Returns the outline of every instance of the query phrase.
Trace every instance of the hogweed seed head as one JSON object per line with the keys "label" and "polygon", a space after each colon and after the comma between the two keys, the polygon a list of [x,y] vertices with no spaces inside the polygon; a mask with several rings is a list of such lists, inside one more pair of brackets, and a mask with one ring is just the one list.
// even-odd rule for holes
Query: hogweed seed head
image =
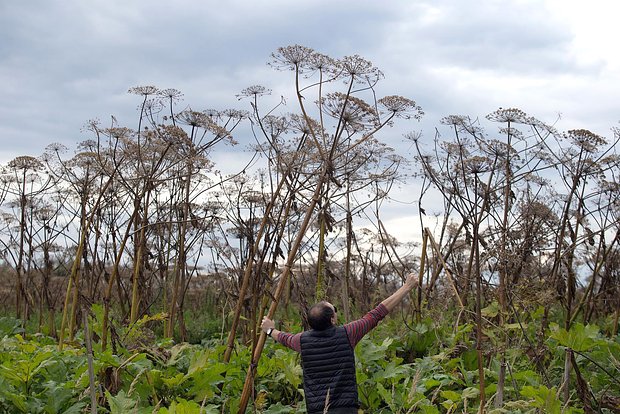
{"label": "hogweed seed head", "polygon": [[312,62],[312,58],[315,53],[314,49],[299,45],[291,45],[293,46],[280,47],[271,55],[272,60],[267,64],[279,70],[298,70],[305,67]]}
{"label": "hogweed seed head", "polygon": [[383,74],[378,68],[373,66],[371,62],[358,55],[354,55],[350,56],[346,56],[338,61],[338,65],[342,68],[343,72],[351,77],[355,78],[356,80],[365,82],[368,81],[375,82],[384,76]]}
{"label": "hogweed seed head", "polygon": [[43,168],[43,164],[36,158],[31,156],[18,156],[12,160],[8,163],[8,167],[12,169],[21,170],[31,170],[35,171]]}
{"label": "hogweed seed head", "polygon": [[260,85],[254,85],[249,87],[242,90],[241,93],[236,95],[239,100],[245,98],[256,98],[262,96],[271,94],[271,90],[264,87]]}
{"label": "hogweed seed head", "polygon": [[506,123],[506,122],[526,124],[530,124],[530,119],[525,112],[519,109],[515,108],[510,108],[506,109],[501,108],[487,115],[486,118],[491,121]]}
{"label": "hogweed seed head", "polygon": [[378,102],[390,113],[399,118],[408,119],[414,118],[419,121],[424,113],[421,107],[417,105],[415,101],[401,96],[392,95],[381,98]]}
{"label": "hogweed seed head", "polygon": [[139,86],[133,87],[128,90],[128,93],[138,95],[147,96],[154,95],[159,93],[159,90],[154,86],[152,86],[148,85],[150,86]]}
{"label": "hogweed seed head", "polygon": [[586,152],[593,153],[597,151],[599,147],[607,144],[606,140],[600,136],[595,134],[588,130],[584,129],[579,129],[575,130],[570,130],[564,134],[564,137],[580,148],[581,148]]}
{"label": "hogweed seed head", "polygon": [[158,95],[163,98],[165,98],[171,100],[175,102],[181,101],[184,95],[183,93],[175,89],[169,88],[158,91]]}

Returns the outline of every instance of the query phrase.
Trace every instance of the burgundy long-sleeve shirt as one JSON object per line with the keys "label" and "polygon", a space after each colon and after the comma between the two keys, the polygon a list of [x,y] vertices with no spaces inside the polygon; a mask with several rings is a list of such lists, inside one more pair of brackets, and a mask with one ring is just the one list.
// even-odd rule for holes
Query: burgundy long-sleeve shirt
{"label": "burgundy long-sleeve shirt", "polygon": [[[389,312],[387,308],[382,303],[370,311],[360,319],[351,322],[344,325],[345,330],[352,348],[354,348],[364,336],[366,334],[376,326]],[[301,337],[302,333],[292,334],[284,332],[280,332],[277,337],[276,340],[283,345],[297,352],[301,352]]]}

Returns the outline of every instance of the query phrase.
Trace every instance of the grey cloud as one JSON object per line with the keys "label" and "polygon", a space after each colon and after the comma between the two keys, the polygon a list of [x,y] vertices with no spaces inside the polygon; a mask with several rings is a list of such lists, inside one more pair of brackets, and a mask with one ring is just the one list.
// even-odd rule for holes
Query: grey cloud
{"label": "grey cloud", "polygon": [[[407,10],[409,21],[404,20],[397,30],[395,36],[411,39],[412,50],[421,52],[426,60],[441,66],[456,66],[473,70],[500,70],[510,73],[529,74],[559,72],[573,72],[583,70],[583,64],[567,52],[574,35],[541,4],[482,0],[473,5],[455,1],[413,3]],[[591,69],[588,64],[584,69]]]}
{"label": "grey cloud", "polygon": [[[441,116],[464,112],[476,116],[495,110],[504,97],[515,93],[510,84],[490,96],[485,89],[474,90],[459,88],[460,76],[471,76],[472,88],[478,88],[485,74],[548,78],[556,75],[595,76],[600,67],[594,62],[584,62],[567,52],[574,34],[543,7],[533,2],[500,2],[485,0],[474,3],[454,0],[432,1],[334,1],[324,0],[302,1],[279,0],[261,1],[230,0],[225,2],[181,0],[173,2],[165,1],[76,0],[54,1],[30,0],[1,3],[0,11],[0,80],[3,90],[0,100],[0,139],[18,148],[27,136],[29,144],[22,149],[38,154],[48,142],[63,141],[70,147],[81,140],[80,128],[90,117],[108,119],[111,114],[130,126],[135,119],[136,99],[125,93],[130,86],[148,84],[179,89],[186,94],[183,104],[198,109],[208,108],[243,107],[246,103],[237,101],[233,95],[251,84],[265,84],[278,96],[290,87],[288,75],[275,72],[266,66],[270,53],[280,46],[299,43],[335,57],[359,54],[369,59],[386,73],[386,79],[379,87],[379,95],[398,94],[415,99],[428,113],[421,124],[411,123],[406,129],[423,129],[430,135]],[[402,131],[395,129],[389,134],[397,141]],[[562,84],[551,92],[562,94]],[[442,70],[456,68],[447,76]]]}

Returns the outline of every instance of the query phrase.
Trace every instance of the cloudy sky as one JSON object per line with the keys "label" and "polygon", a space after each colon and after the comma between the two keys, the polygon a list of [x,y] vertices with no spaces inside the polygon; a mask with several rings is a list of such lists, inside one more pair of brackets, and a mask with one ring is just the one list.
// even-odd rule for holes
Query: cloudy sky
{"label": "cloudy sky", "polygon": [[[135,128],[137,99],[125,92],[130,86],[145,85],[179,89],[185,94],[184,104],[196,109],[246,108],[234,96],[245,87],[259,83],[273,90],[274,94],[290,92],[290,78],[265,65],[275,48],[299,43],[333,57],[358,54],[374,62],[387,76],[380,86],[381,95],[397,94],[414,99],[427,112],[422,122],[408,125],[409,130],[422,131],[424,139],[431,140],[442,116],[458,114],[482,117],[500,107],[517,107],[544,121],[553,122],[562,115],[556,126],[561,130],[585,128],[608,138],[620,119],[620,55],[618,51],[620,3],[614,0],[603,1],[543,0],[289,0],[36,0],[0,2],[0,164],[18,155],[40,155],[48,143],[61,142],[70,147],[89,137],[80,131],[87,120],[97,118],[107,122],[113,114],[121,124]],[[394,146],[402,141],[400,132],[389,138]]]}

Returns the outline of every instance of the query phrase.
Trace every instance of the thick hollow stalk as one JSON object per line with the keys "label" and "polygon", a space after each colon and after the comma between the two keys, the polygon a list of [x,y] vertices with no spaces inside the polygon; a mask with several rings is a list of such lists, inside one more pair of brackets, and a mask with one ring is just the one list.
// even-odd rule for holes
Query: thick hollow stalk
{"label": "thick hollow stalk", "polygon": [[[507,313],[508,308],[507,301],[507,292],[509,288],[507,248],[508,238],[508,219],[511,206],[512,177],[511,160],[510,156],[512,147],[511,144],[512,139],[511,128],[511,122],[508,120],[507,127],[508,134],[507,141],[508,151],[506,151],[505,170],[504,172],[505,176],[504,197],[503,214],[501,230],[502,234],[501,238],[500,255],[500,260],[502,264],[499,269],[498,301],[500,309],[498,322],[501,329],[504,323],[504,318]],[[505,356],[505,347],[501,348],[500,365],[498,375],[497,391],[494,403],[496,408],[500,408],[503,404],[506,369]],[[504,342],[509,340],[504,335]]]}
{"label": "thick hollow stalk", "polygon": [[83,309],[83,318],[84,334],[85,342],[87,353],[88,375],[89,379],[89,387],[91,402],[91,414],[97,414],[97,401],[95,383],[95,377],[93,363],[93,353],[91,336],[90,331],[88,324],[88,318],[86,309]]}
{"label": "thick hollow stalk", "polygon": [[319,236],[319,242],[317,266],[317,277],[315,293],[315,302],[317,302],[324,299],[325,295],[325,239],[327,231],[326,230],[326,212],[327,206],[323,205],[320,209],[319,216],[320,227]]}
{"label": "thick hollow stalk", "polygon": [[102,345],[102,350],[105,351],[107,346],[107,342],[110,306],[112,291],[115,281],[118,277],[120,262],[127,242],[131,233],[132,224],[138,212],[138,209],[134,209],[122,241],[119,247],[108,284],[105,292],[103,301],[104,303],[104,311],[102,325],[102,337],[101,341]]}
{"label": "thick hollow stalk", "polygon": [[275,191],[274,192],[265,212],[257,233],[255,241],[251,247],[239,290],[238,301],[235,308],[235,312],[233,318],[227,341],[227,347],[225,351],[223,359],[226,363],[230,361],[231,354],[234,347],[234,342],[238,325],[243,307],[243,300],[247,292],[252,271],[255,252],[258,250],[272,210],[279,195],[286,181],[286,176],[282,176]]}
{"label": "thick hollow stalk", "polygon": [[422,288],[423,278],[425,270],[427,245],[428,237],[428,231],[425,229],[423,232],[422,250],[420,258],[420,263],[418,284],[418,288],[417,303],[418,303],[417,310],[417,319],[419,323],[421,321],[422,303]]}
{"label": "thick hollow stalk", "polygon": [[458,289],[454,281],[454,278],[451,273],[442,255],[440,250],[429,229],[426,227],[424,231],[431,243],[431,247],[432,247],[435,253],[448,277],[449,282],[458,301],[460,309],[464,309],[464,305],[463,301],[460,296]]}
{"label": "thick hollow stalk", "polygon": [[[173,285],[172,297],[169,308],[169,315],[166,336],[172,337],[174,332],[176,312],[179,304],[183,300],[179,300],[180,288],[181,281],[184,277],[186,272],[186,257],[187,257],[185,244],[186,240],[186,234],[187,224],[189,217],[190,187],[190,183],[193,172],[193,163],[188,164],[188,174],[185,183],[184,193],[183,214],[182,220],[179,226],[178,241],[178,250],[175,268],[175,275]],[[181,319],[184,316],[180,315]]]}
{"label": "thick hollow stalk", "polygon": [[[263,300],[260,309],[260,314],[257,319],[252,319],[254,326],[252,338],[253,342],[252,353],[256,348],[258,337],[256,334],[257,321],[262,320],[265,311],[267,307],[267,301],[270,296],[263,291],[262,294]],[[272,251],[272,259],[267,271],[269,280],[273,280],[273,276],[275,272],[278,253],[275,248]],[[294,198],[292,197],[288,197],[288,201],[284,208],[284,212],[280,211],[279,217],[279,221],[286,220],[290,213]],[[279,246],[286,230],[286,226],[280,226],[274,238],[270,237],[270,239],[274,240],[273,246]],[[264,261],[266,255],[262,255],[257,267],[257,272],[262,272]],[[256,299],[253,306],[256,306],[259,294],[258,288],[254,294]],[[290,283],[287,282],[285,289],[289,295],[290,287]]]}
{"label": "thick hollow stalk", "polygon": [[563,381],[561,387],[563,399],[566,404],[570,398],[570,379],[572,356],[572,349],[566,347],[565,356],[565,364],[563,376]]}
{"label": "thick hollow stalk", "polygon": [[[274,298],[267,315],[272,320],[276,310],[281,296],[289,278],[292,266],[314,211],[319,199],[327,174],[324,170],[317,184],[316,190],[306,211],[305,216],[295,240],[288,254],[286,263],[275,293]],[[250,396],[252,392],[256,370],[265,343],[266,337],[265,332],[261,332],[257,345],[254,351],[250,365],[248,369],[240,402],[238,414],[245,413]]]}
{"label": "thick hollow stalk", "polygon": [[343,285],[342,288],[342,296],[343,312],[346,320],[350,320],[350,311],[349,307],[350,303],[350,292],[351,266],[352,242],[353,235],[352,218],[349,206],[350,201],[349,198],[349,193],[347,193],[346,239],[346,256]]}
{"label": "thick hollow stalk", "polygon": [[476,288],[476,347],[478,358],[479,389],[480,393],[480,408],[479,413],[485,413],[485,403],[486,399],[485,392],[485,384],[484,365],[482,347],[482,343],[483,339],[482,334],[482,317],[481,313],[482,301],[482,292],[480,268],[479,246],[478,239],[478,233],[479,229],[477,224],[474,229],[474,243],[473,247],[475,254],[475,266]]}
{"label": "thick hollow stalk", "polygon": [[66,294],[64,303],[61,327],[59,338],[59,349],[62,350],[64,343],[64,338],[70,293],[71,293],[72,284],[77,278],[77,273],[79,269],[86,239],[86,229],[90,228],[92,221],[93,220],[102,198],[110,184],[112,183],[114,174],[112,174],[101,190],[97,199],[93,206],[93,212],[87,221],[81,233],[70,277],[68,282]]}
{"label": "thick hollow stalk", "polygon": [[[434,270],[429,283],[426,289],[426,293],[427,297],[429,297],[441,272],[446,266],[443,260],[443,256],[450,257],[458,239],[459,234],[464,227],[465,222],[462,222],[460,226],[453,236],[452,235],[452,240],[448,246],[445,255],[440,254],[440,249],[434,239],[428,228],[424,228],[431,240],[431,246],[436,255],[438,255],[441,266],[434,266]],[[446,270],[450,279],[453,289],[455,289],[453,278],[447,269]]]}
{"label": "thick hollow stalk", "polygon": [[148,223],[148,208],[150,200],[150,190],[146,195],[146,200],[144,204],[144,209],[138,239],[138,247],[136,256],[134,260],[134,268],[132,280],[132,295],[130,315],[130,323],[134,323],[138,318],[139,306],[140,300],[139,285],[140,277],[143,273],[144,267],[144,258],[145,254],[144,249],[146,245],[146,230]]}
{"label": "thick hollow stalk", "polygon": [[20,221],[19,250],[16,268],[17,272],[16,303],[16,317],[21,319],[21,301],[24,289],[22,283],[23,264],[25,232],[26,232],[26,203],[27,199],[25,194],[26,190],[26,170],[24,167],[22,181],[22,188],[20,198]]}

